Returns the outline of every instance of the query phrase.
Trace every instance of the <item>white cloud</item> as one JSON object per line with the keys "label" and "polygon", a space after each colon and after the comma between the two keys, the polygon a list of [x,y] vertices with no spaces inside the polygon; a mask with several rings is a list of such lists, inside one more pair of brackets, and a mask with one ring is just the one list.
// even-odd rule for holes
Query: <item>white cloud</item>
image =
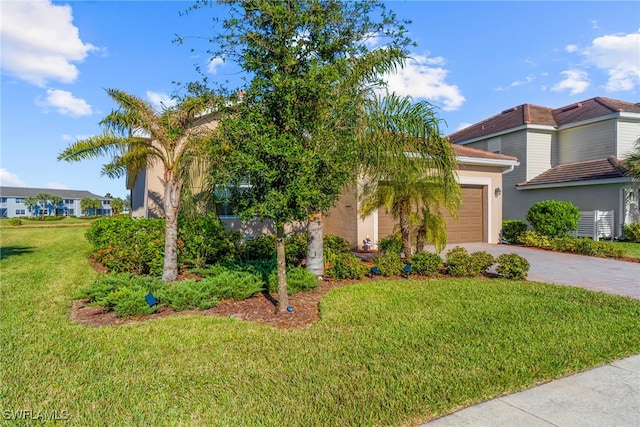
{"label": "white cloud", "polygon": [[534,81],[535,80],[535,76],[531,75],[528,75],[524,80],[520,80],[512,82],[510,85],[512,87],[516,87],[528,84]]}
{"label": "white cloud", "polygon": [[223,58],[219,58],[215,57],[217,58],[212,58],[209,62],[207,66],[207,71],[211,74],[217,74],[217,70],[220,66],[224,65],[225,62]]}
{"label": "white cloud", "polygon": [[459,131],[472,125],[474,123],[463,122],[457,127],[456,131]]}
{"label": "white cloud", "polygon": [[25,187],[26,183],[18,178],[16,174],[10,172],[4,168],[0,168],[0,185],[4,186]]}
{"label": "white cloud", "polygon": [[158,111],[174,106],[177,102],[168,95],[164,93],[148,91],[146,93],[147,98]]}
{"label": "white cloud", "polygon": [[364,44],[367,48],[372,49],[380,45],[380,38],[378,34],[374,33],[368,33],[365,38],[364,40]]}
{"label": "white cloud", "polygon": [[46,107],[54,107],[59,114],[74,117],[86,116],[92,114],[92,107],[84,100],[79,98],[75,98],[72,93],[68,91],[48,89],[46,99],[37,98],[36,102],[39,106]]}
{"label": "white cloud", "polygon": [[591,45],[583,50],[582,53],[587,59],[589,63],[602,70],[606,71],[609,77],[605,87],[609,91],[622,91],[633,90],[636,86],[640,85],[640,31],[635,33],[607,35],[594,39]]}
{"label": "white cloud", "polygon": [[568,45],[565,47],[565,51],[570,53],[574,52],[578,50],[578,46],[576,45],[570,44],[572,45]]}
{"label": "white cloud", "polygon": [[39,86],[44,86],[46,82],[52,80],[68,83],[75,81],[79,73],[74,63],[83,61],[89,52],[96,48],[90,44],[85,43],[80,39],[78,29],[72,23],[72,8],[67,5],[55,5],[48,1],[3,1],[0,34],[2,40],[1,61],[3,69],[14,76]]}
{"label": "white cloud", "polygon": [[583,92],[589,87],[590,83],[587,72],[580,70],[569,70],[561,72],[561,74],[567,77],[566,78],[552,87],[551,90],[559,92],[565,90],[569,90],[571,95],[579,94]]}
{"label": "white cloud", "polygon": [[388,87],[389,91],[393,91],[402,96],[409,95],[415,98],[424,98],[434,102],[440,102],[444,104],[443,109],[448,111],[453,110],[457,110],[466,101],[458,86],[450,84],[446,82],[448,71],[442,67],[445,63],[444,58],[440,57],[431,58],[427,55],[414,55],[407,62],[404,68],[399,70],[396,74],[390,74],[384,77],[388,83]]}

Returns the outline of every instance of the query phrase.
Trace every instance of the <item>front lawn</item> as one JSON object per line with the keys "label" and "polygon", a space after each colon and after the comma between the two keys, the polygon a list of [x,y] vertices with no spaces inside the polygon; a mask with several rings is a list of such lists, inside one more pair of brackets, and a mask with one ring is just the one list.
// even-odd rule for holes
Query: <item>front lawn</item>
{"label": "front lawn", "polygon": [[5,417],[22,410],[67,417],[69,425],[276,425],[404,425],[421,422],[464,406],[640,352],[640,301],[563,286],[503,280],[467,279],[415,280],[367,280],[329,292],[321,302],[321,320],[304,330],[283,330],[230,318],[185,315],[122,326],[96,328],[73,323],[68,319],[74,293],[98,277],[85,258],[90,247],[83,237],[85,229],[1,229],[0,304],[2,379],[0,386],[0,403]]}

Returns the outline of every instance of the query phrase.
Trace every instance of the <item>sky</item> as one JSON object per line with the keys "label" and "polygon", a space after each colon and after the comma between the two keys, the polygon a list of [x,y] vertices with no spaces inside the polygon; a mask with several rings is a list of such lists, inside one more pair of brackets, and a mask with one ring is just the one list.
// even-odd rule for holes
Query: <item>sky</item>
{"label": "sky", "polygon": [[[73,142],[101,133],[99,123],[115,106],[104,89],[119,88],[149,101],[159,109],[172,103],[171,95],[180,90],[176,84],[200,80],[196,67],[200,67],[209,79],[236,88],[242,83],[237,65],[206,54],[211,47],[207,39],[217,31],[211,18],[222,13],[218,8],[207,8],[184,14],[193,1],[56,1],[0,0],[1,29],[0,185],[81,190],[124,198],[128,193],[124,179],[111,179],[99,173],[107,158],[70,163],[57,161],[58,154]],[[445,135],[524,103],[557,108],[598,96],[630,102],[640,102],[640,2],[590,1],[494,1],[391,1],[385,3],[401,19],[410,19],[409,36],[417,43],[405,68],[387,79],[391,91],[433,104],[442,120],[441,131]],[[181,44],[173,42],[179,36],[185,41]]]}

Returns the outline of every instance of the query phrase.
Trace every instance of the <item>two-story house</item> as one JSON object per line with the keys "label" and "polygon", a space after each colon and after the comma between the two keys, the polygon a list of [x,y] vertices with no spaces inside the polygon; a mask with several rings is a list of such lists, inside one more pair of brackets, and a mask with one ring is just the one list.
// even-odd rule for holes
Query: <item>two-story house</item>
{"label": "two-story house", "polygon": [[[112,215],[112,209],[110,205],[111,199],[94,194],[88,191],[78,190],[54,189],[31,188],[2,186],[0,189],[0,217],[6,217],[10,218],[19,217],[44,215],[45,216],[74,216],[99,215],[108,216]],[[52,200],[47,200],[44,205],[39,204],[31,205],[27,204],[27,198],[36,197],[41,194],[45,194],[59,197],[61,202],[54,206]],[[81,200],[85,198],[100,200],[101,207],[87,212],[81,209]]]}
{"label": "two-story house", "polygon": [[528,104],[520,105],[503,111],[499,114],[451,134],[449,138],[452,143],[517,157],[521,164],[513,172],[505,176],[503,182],[503,219],[524,219],[528,210],[535,202],[543,200],[563,200],[572,202],[582,211],[614,211],[616,236],[620,234],[621,224],[638,222],[638,201],[640,196],[637,184],[625,175],[624,161],[640,138],[640,104],[598,97],[555,109]]}

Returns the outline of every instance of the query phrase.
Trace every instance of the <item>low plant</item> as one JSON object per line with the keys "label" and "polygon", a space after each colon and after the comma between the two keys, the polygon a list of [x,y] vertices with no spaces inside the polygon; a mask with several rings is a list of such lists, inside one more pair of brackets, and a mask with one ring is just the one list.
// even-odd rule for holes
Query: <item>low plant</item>
{"label": "low plant", "polygon": [[325,250],[325,261],[328,266],[325,271],[325,276],[337,279],[362,279],[367,273],[369,269],[360,259],[349,253],[340,252],[336,253],[331,250]]}
{"label": "low plant", "polygon": [[[318,286],[318,282],[316,276],[308,272],[305,268],[297,266],[299,267],[288,267],[286,271],[287,287],[287,293],[291,295],[299,292],[310,291],[314,289]],[[276,293],[278,288],[277,276],[277,272],[273,271],[269,276],[268,281],[268,289],[269,293]]]}
{"label": "low plant", "polygon": [[265,283],[260,275],[256,273],[252,273],[248,271],[237,271],[226,269],[217,274],[209,277],[201,279],[201,287],[214,295],[221,300],[226,299],[232,299],[237,301],[246,299],[263,290],[265,286]]}
{"label": "low plant", "polygon": [[398,253],[392,252],[383,252],[380,256],[376,257],[373,261],[375,266],[380,272],[381,276],[400,276],[404,271],[405,265]]}
{"label": "low plant", "polygon": [[497,273],[503,277],[508,279],[523,280],[527,277],[530,266],[529,262],[523,257],[515,253],[511,253],[507,254],[502,254],[495,259],[498,264],[496,269]]}
{"label": "low plant", "polygon": [[520,235],[527,230],[527,225],[524,221],[520,220],[502,220],[502,240],[511,243],[518,243]]}
{"label": "low plant", "polygon": [[495,259],[492,255],[485,251],[479,251],[469,254],[469,263],[468,270],[469,276],[478,276],[486,273],[489,268],[495,263]]}
{"label": "low plant", "polygon": [[427,276],[438,276],[443,266],[443,260],[438,254],[430,252],[421,252],[412,256],[411,261],[411,266],[412,270],[416,273],[420,275]]}
{"label": "low plant", "polygon": [[23,224],[21,219],[17,218],[12,218],[7,221],[8,223],[8,225],[17,226],[19,226]]}
{"label": "low plant", "polygon": [[622,224],[622,230],[624,239],[630,242],[636,243],[640,243],[640,222],[636,222],[631,224]]}
{"label": "low plant", "polygon": [[335,253],[349,253],[351,250],[351,246],[347,240],[339,236],[333,235],[325,235],[323,239],[323,247],[325,251],[329,250]]}
{"label": "low plant", "polygon": [[464,247],[456,246],[448,251],[446,254],[446,267],[449,274],[454,277],[462,277],[469,276],[470,257],[467,250]]}
{"label": "low plant", "polygon": [[540,234],[533,230],[527,230],[520,235],[519,239],[519,243],[525,246],[544,248],[548,249],[552,247],[551,242],[552,239],[547,236]]}
{"label": "low plant", "polygon": [[380,251],[384,253],[395,254],[399,256],[402,253],[403,249],[402,243],[402,239],[400,235],[396,233],[388,236],[380,240],[378,246]]}

